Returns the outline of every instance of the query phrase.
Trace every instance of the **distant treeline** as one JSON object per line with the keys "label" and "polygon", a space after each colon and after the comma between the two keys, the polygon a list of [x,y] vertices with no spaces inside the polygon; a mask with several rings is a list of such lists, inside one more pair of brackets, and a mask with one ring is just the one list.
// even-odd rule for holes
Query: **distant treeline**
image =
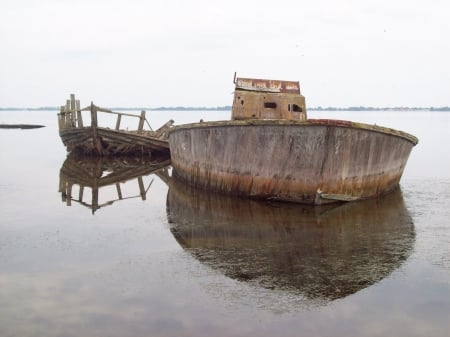
{"label": "distant treeline", "polygon": [[[442,107],[367,107],[363,106],[347,107],[342,108],[340,107],[323,107],[320,106],[316,107],[308,107],[308,110],[315,111],[387,111],[419,111],[423,110],[428,111],[450,111],[450,107],[446,106]],[[155,111],[230,111],[232,107],[230,106],[206,107],[193,107],[177,106],[175,107],[158,107],[154,108],[142,107],[113,107],[108,109],[119,111],[134,111],[138,110]],[[40,107],[36,108],[0,107],[0,111],[59,111],[60,107]]]}

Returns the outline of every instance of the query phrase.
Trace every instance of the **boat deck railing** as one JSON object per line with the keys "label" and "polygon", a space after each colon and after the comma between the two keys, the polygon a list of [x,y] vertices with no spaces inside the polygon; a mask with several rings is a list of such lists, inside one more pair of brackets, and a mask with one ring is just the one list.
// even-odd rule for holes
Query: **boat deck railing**
{"label": "boat deck railing", "polygon": [[81,109],[80,106],[80,101],[75,99],[75,95],[71,94],[70,99],[66,101],[66,105],[60,107],[60,112],[58,115],[58,120],[59,130],[78,128],[83,128],[85,127],[83,119],[82,111],[90,111],[90,127],[99,127],[98,118],[98,113],[100,112],[117,116],[114,128],[117,131],[126,131],[120,129],[121,127],[122,117],[126,116],[127,117],[138,118],[138,123],[137,128],[133,130],[125,130],[133,132],[143,133],[145,124],[150,128],[146,131],[153,131],[146,117],[146,111],[141,111],[140,115],[120,112],[115,112],[109,109],[103,108],[95,105],[91,101],[91,105]]}

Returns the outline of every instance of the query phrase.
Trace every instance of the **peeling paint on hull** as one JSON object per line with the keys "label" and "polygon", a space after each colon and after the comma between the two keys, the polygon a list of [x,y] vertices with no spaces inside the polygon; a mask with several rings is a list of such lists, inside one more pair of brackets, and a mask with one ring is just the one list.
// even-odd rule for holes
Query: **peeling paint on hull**
{"label": "peeling paint on hull", "polygon": [[287,120],[244,120],[188,124],[172,128],[169,133],[169,141],[174,175],[193,186],[222,193],[253,198],[313,204],[320,204],[371,198],[385,194],[395,189],[398,185],[413,146],[417,144],[417,140],[414,136],[391,129],[346,121],[324,120],[291,121]]}

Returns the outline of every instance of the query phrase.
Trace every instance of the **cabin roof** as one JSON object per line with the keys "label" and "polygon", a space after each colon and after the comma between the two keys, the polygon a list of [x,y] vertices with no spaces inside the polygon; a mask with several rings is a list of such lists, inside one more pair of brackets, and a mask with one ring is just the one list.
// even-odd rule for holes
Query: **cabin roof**
{"label": "cabin roof", "polygon": [[264,79],[242,78],[236,78],[235,83],[235,89],[238,90],[256,91],[261,92],[284,93],[300,94],[300,86],[298,81],[288,81],[276,80]]}

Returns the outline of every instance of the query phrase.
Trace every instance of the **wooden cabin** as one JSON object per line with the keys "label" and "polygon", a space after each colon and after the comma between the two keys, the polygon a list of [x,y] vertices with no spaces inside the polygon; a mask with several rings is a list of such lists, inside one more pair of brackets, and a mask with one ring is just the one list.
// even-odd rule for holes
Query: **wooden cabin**
{"label": "wooden cabin", "polygon": [[234,78],[235,87],[234,98],[232,109],[232,120],[253,119],[269,119],[306,120],[307,116],[306,112],[305,97],[301,95],[299,82],[261,79],[243,78]]}

